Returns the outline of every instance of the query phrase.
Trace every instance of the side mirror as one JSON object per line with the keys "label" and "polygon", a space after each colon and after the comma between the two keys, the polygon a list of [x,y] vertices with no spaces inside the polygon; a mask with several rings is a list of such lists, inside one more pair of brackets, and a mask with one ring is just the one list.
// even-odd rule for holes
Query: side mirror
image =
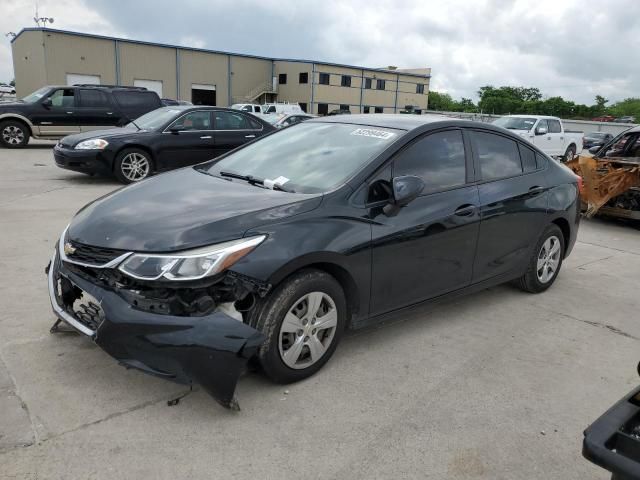
{"label": "side mirror", "polygon": [[47,98],[42,101],[42,103],[43,107],[47,108],[51,108],[52,106],[52,102],[51,98]]}
{"label": "side mirror", "polygon": [[424,189],[425,185],[424,181],[420,177],[414,176],[402,176],[393,178],[392,183],[392,194],[393,196],[391,202],[383,207],[383,212],[390,217],[396,215],[401,208],[407,205],[417,198],[421,194]]}
{"label": "side mirror", "polygon": [[174,135],[178,135],[182,129],[181,128],[180,126],[175,125],[169,128],[169,132]]}
{"label": "side mirror", "polygon": [[589,153],[594,154],[596,154],[602,147],[602,145],[596,145],[598,146],[594,146],[588,149]]}
{"label": "side mirror", "polygon": [[535,133],[537,135],[545,135],[549,132],[548,131],[547,127],[537,127]]}

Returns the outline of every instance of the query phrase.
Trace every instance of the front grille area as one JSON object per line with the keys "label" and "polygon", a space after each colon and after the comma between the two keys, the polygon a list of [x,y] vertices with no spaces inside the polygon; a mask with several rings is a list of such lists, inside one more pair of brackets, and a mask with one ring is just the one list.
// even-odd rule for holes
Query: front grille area
{"label": "front grille area", "polygon": [[126,253],[126,251],[92,246],[87,245],[71,241],[66,241],[76,250],[72,253],[66,253],[66,256],[71,260],[98,266],[103,265]]}
{"label": "front grille area", "polygon": [[67,278],[59,273],[59,264],[56,258],[56,262],[52,263],[54,282],[54,295],[57,303],[62,308],[76,320],[95,332],[106,317],[99,303],[93,296],[79,288]]}

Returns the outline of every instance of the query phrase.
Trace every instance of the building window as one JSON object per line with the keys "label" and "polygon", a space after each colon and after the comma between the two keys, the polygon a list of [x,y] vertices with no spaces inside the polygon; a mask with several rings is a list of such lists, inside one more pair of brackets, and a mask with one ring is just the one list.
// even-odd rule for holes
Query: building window
{"label": "building window", "polygon": [[346,104],[341,104],[340,106],[340,110],[343,111],[350,111],[350,106]]}
{"label": "building window", "polygon": [[307,112],[307,103],[299,103],[300,108],[305,112]]}
{"label": "building window", "polygon": [[350,87],[351,85],[351,76],[346,75],[342,75],[341,80],[341,86],[344,87]]}
{"label": "building window", "polygon": [[308,72],[302,72],[300,73],[299,74],[299,83],[302,84],[307,84],[308,82]]}
{"label": "building window", "polygon": [[278,79],[279,84],[283,85],[287,83],[287,74],[279,74],[279,81]]}
{"label": "building window", "polygon": [[372,87],[372,79],[370,78],[365,78],[365,84],[364,88],[367,89],[371,89]]}
{"label": "building window", "polygon": [[367,114],[370,113],[370,106],[364,106],[363,109],[363,113]]}
{"label": "building window", "polygon": [[318,114],[321,115],[327,115],[328,113],[328,104],[324,103],[318,103]]}
{"label": "building window", "polygon": [[385,90],[385,80],[378,79],[376,83],[376,89],[379,90]]}
{"label": "building window", "polygon": [[424,94],[424,84],[416,84],[416,93],[419,94]]}
{"label": "building window", "polygon": [[375,107],[374,112],[377,113],[383,113],[383,107]]}
{"label": "building window", "polygon": [[329,85],[330,81],[330,75],[327,73],[320,73],[319,76],[319,84],[325,85]]}

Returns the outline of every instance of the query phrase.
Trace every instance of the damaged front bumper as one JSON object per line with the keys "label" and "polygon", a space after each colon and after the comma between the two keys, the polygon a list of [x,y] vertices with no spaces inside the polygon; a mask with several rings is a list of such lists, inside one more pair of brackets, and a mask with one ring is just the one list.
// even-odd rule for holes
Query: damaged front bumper
{"label": "damaged front bumper", "polygon": [[47,270],[50,301],[56,316],[90,338],[105,351],[125,366],[181,383],[189,384],[198,383],[222,405],[232,409],[239,409],[235,396],[236,384],[248,361],[256,352],[265,339],[263,334],[223,312],[218,308],[204,316],[179,316],[153,313],[135,308],[114,291],[95,285],[66,267],[57,249]]}
{"label": "damaged front bumper", "polygon": [[640,388],[636,388],[612,407],[584,431],[583,457],[613,473],[613,478],[623,480],[640,479]]}

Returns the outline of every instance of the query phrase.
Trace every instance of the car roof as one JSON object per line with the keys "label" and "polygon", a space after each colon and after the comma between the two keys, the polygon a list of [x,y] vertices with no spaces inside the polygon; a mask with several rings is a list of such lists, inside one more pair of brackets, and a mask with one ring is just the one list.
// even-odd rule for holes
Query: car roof
{"label": "car roof", "polygon": [[460,120],[455,118],[442,115],[430,114],[421,115],[409,114],[354,114],[350,115],[340,115],[315,118],[308,122],[344,123],[385,128],[392,128],[408,130],[412,130],[426,124],[450,120]]}

